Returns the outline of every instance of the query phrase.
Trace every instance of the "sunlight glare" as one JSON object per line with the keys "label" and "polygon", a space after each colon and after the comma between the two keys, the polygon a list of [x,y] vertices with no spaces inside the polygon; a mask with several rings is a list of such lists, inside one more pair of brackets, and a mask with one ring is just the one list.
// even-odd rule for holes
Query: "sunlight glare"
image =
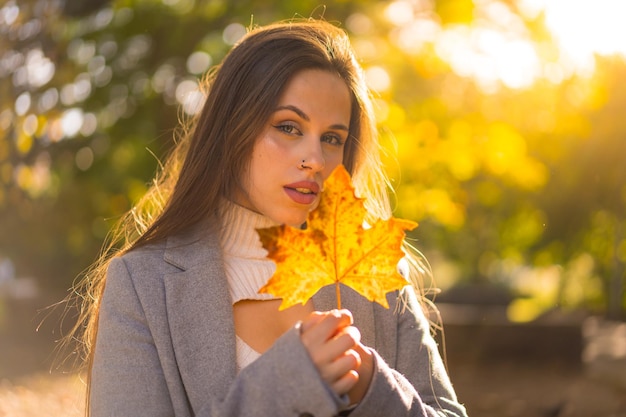
{"label": "sunlight glare", "polygon": [[[452,71],[461,77],[473,78],[484,92],[493,93],[503,86],[513,89],[529,88],[540,77],[557,84],[573,75],[590,76],[595,69],[595,55],[620,55],[626,58],[626,35],[622,21],[626,13],[626,0],[599,0],[592,5],[585,0],[517,0],[515,4],[523,17],[533,20],[544,12],[546,26],[554,38],[554,43],[536,43],[530,34],[528,26],[505,2],[496,0],[484,0],[476,3],[476,13],[478,17],[471,25],[448,25],[441,28],[433,40],[437,55],[450,64]],[[419,52],[419,47],[409,51],[405,44],[416,45],[429,41],[423,32],[418,33],[404,20],[415,12],[408,10],[409,3],[397,0],[386,9],[387,18],[394,23],[401,26],[402,32],[397,29],[391,33],[396,35],[395,43],[408,52]]]}
{"label": "sunlight glare", "polygon": [[438,22],[425,18],[419,18],[408,24],[394,30],[390,33],[390,37],[395,44],[406,52],[411,54],[415,54],[419,53],[425,43],[430,43],[436,40],[441,31],[441,27]]}
{"label": "sunlight glare", "polygon": [[479,85],[487,92],[495,92],[498,81],[510,88],[517,89],[529,86],[540,73],[540,62],[533,45],[527,40],[517,37],[513,37],[506,33],[486,27],[475,27],[459,26],[454,29],[450,28],[443,32],[442,36],[436,42],[437,53],[444,59],[451,64],[453,71],[460,76],[475,78]]}
{"label": "sunlight glare", "polygon": [[512,88],[522,88],[528,86],[533,80],[533,75],[538,73],[540,65],[535,51],[529,42],[518,40],[514,40],[509,43],[502,51],[497,61],[498,75],[506,85]]}
{"label": "sunlight glare", "polygon": [[385,10],[385,15],[388,20],[392,23],[398,26],[401,26],[411,22],[414,17],[414,12],[413,7],[410,2],[403,0],[399,0],[389,4]]}
{"label": "sunlight glare", "polygon": [[390,88],[391,84],[391,79],[387,71],[382,67],[378,66],[374,66],[369,68],[365,70],[365,76],[368,86],[373,90],[377,92],[381,92],[386,91]]}
{"label": "sunlight glare", "polygon": [[545,6],[545,0],[518,0],[517,5],[519,9],[523,15],[530,19],[534,19],[544,10]]}
{"label": "sunlight glare", "polygon": [[592,71],[594,67],[594,54],[603,55],[621,55],[626,58],[626,31],[624,31],[623,20],[626,15],[626,3],[622,0],[598,0],[592,3],[584,0],[554,0],[545,3],[545,14],[546,24],[571,63],[584,72]]}

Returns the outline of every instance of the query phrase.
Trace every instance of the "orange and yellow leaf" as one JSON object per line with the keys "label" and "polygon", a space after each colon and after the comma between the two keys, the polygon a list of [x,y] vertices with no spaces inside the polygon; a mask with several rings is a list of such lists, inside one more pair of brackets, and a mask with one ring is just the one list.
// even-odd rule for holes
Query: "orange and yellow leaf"
{"label": "orange and yellow leaf", "polygon": [[[366,211],[361,198],[356,197],[347,171],[341,164],[326,181],[320,205],[310,214],[305,231],[284,225],[258,230],[261,241],[271,259],[277,264],[277,271],[259,291],[282,298],[281,310],[299,303],[305,304],[318,290],[327,285],[342,283],[352,288],[363,296],[388,308],[386,293],[407,286],[407,281],[397,272],[397,264],[404,254],[401,248],[406,231],[418,226],[415,222],[399,219],[379,220],[369,227],[364,227]],[[338,308],[342,307],[338,298]]]}

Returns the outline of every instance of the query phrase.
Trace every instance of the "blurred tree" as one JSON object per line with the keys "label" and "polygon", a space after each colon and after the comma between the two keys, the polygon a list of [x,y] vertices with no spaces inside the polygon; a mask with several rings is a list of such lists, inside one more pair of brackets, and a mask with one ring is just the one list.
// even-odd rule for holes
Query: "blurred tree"
{"label": "blurred tree", "polygon": [[111,3],[111,0],[67,0],[63,1],[62,12],[63,15],[69,17],[83,17],[103,8]]}
{"label": "blurred tree", "polygon": [[313,1],[269,2],[240,2],[179,0],[163,1],[144,0],[106,2],[24,0],[7,2],[0,9],[0,255],[13,259],[21,274],[32,275],[54,288],[66,288],[79,271],[94,259],[110,225],[143,193],[159,161],[170,146],[181,109],[189,114],[198,100],[197,81],[210,66],[218,63],[224,54],[245,31],[245,26],[298,16],[323,16],[329,20],[342,21],[364,2],[357,1],[341,3],[329,10]]}
{"label": "blurred tree", "polygon": [[[397,215],[421,221],[413,237],[418,247],[436,261],[442,257],[454,265],[454,274],[439,276],[441,285],[450,286],[455,280],[496,284],[534,296],[542,309],[554,306],[584,306],[608,310],[615,318],[623,314],[626,249],[624,226],[626,199],[625,154],[626,121],[621,114],[626,102],[624,58],[592,56],[579,68],[548,27],[552,19],[548,10],[533,10],[526,1],[412,0],[342,0],[325,7],[313,0],[267,1],[179,0],[51,0],[10,0],[0,7],[0,256],[12,259],[19,273],[32,275],[51,288],[66,288],[79,271],[94,259],[110,225],[143,193],[159,161],[171,145],[178,117],[194,113],[202,99],[196,84],[204,72],[218,62],[249,25],[296,17],[320,17],[341,23],[350,34],[375,95],[382,136],[388,148],[396,147],[397,158],[390,154],[387,163],[395,182]],[[542,296],[544,271],[550,271],[557,283],[549,297]]]}

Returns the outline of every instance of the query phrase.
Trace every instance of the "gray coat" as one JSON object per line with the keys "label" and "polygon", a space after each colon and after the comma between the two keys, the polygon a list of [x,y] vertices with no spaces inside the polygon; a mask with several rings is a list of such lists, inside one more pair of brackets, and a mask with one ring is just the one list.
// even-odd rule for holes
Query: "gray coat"
{"label": "gray coat", "polygon": [[[115,416],[124,417],[170,417],[301,416],[332,417],[345,405],[345,399],[337,397],[322,381],[295,329],[288,331],[267,351],[238,374],[236,368],[236,342],[232,307],[224,271],[217,233],[198,228],[187,235],[170,238],[165,242],[134,250],[113,260],[108,271],[106,285],[101,304],[90,395],[90,408],[93,417]],[[375,349],[375,372],[366,397],[352,412],[350,417],[381,416],[465,416],[465,410],[458,402],[415,296],[408,286],[405,292],[409,307],[402,313],[393,313],[398,293],[389,295],[390,310],[368,301],[349,288],[342,287],[342,304],[352,312],[364,344]],[[335,309],[334,289],[326,288],[314,295],[313,304],[317,310]]]}

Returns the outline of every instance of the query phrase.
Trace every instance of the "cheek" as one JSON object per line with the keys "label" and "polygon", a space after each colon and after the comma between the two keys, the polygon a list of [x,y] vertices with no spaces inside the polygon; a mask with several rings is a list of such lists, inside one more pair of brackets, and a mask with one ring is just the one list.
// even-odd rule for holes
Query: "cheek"
{"label": "cheek", "polygon": [[259,165],[265,165],[269,167],[274,166],[279,161],[283,161],[289,157],[290,147],[278,139],[269,134],[267,134],[261,137],[255,146],[254,153],[254,157]]}
{"label": "cheek", "polygon": [[325,161],[325,166],[323,172],[323,176],[325,180],[328,177],[338,165],[342,164],[343,160],[343,152],[339,152],[326,156]]}
{"label": "cheek", "polygon": [[252,155],[249,172],[254,176],[264,172],[270,164],[268,161],[271,161],[272,157],[275,153],[275,146],[271,140],[265,135],[259,139],[255,145]]}

